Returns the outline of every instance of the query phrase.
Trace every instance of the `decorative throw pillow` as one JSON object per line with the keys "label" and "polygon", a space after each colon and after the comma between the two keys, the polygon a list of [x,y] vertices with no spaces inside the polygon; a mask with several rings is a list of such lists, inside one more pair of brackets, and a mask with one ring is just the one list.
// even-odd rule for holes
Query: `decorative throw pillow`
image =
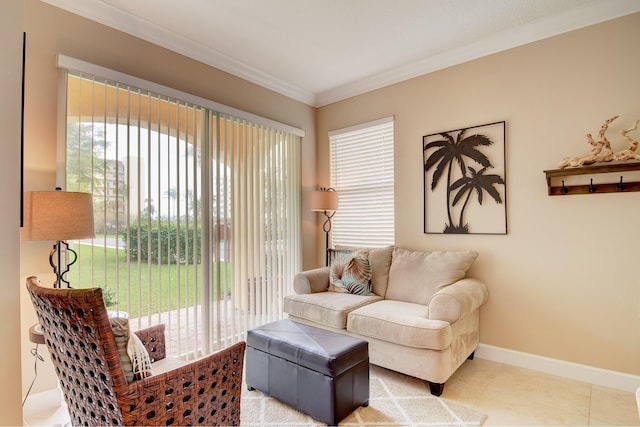
{"label": "decorative throw pillow", "polygon": [[119,317],[112,317],[110,320],[118,351],[127,382],[131,382],[134,378],[133,365],[127,351],[127,346],[128,346],[130,330],[129,331],[128,319]]}
{"label": "decorative throw pillow", "polygon": [[[388,284],[390,266],[392,261],[392,255],[394,246],[388,246],[384,247],[369,247],[369,262],[371,266],[372,275],[371,276],[371,292],[376,295],[383,296],[385,295]],[[348,250],[353,251],[363,249],[362,247],[352,247],[339,245],[335,245],[337,250]]]}
{"label": "decorative throw pillow", "polygon": [[402,301],[420,304],[428,304],[432,295],[439,290],[465,277],[467,271],[479,254],[474,251],[445,251],[421,252],[408,250],[396,247],[393,253],[393,259],[389,273],[389,281],[385,299]]}
{"label": "decorative throw pillow", "polygon": [[372,295],[371,288],[371,277],[372,273],[371,266],[369,262],[369,250],[363,249],[358,251],[344,250],[332,250],[331,255],[329,278],[330,280],[329,291],[362,295]]}
{"label": "decorative throw pillow", "polygon": [[111,317],[110,322],[115,339],[120,359],[127,382],[146,377],[152,375],[150,357],[146,349],[135,334],[130,332],[130,330],[127,318],[119,317]]}

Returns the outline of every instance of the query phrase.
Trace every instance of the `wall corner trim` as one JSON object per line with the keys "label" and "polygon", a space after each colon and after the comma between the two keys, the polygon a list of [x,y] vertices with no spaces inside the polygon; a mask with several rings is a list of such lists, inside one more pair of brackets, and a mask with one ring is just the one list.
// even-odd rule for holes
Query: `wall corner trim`
{"label": "wall corner trim", "polygon": [[640,376],[564,361],[489,345],[480,343],[475,353],[476,357],[497,362],[508,364],[549,374],[608,387],[633,393],[640,385]]}

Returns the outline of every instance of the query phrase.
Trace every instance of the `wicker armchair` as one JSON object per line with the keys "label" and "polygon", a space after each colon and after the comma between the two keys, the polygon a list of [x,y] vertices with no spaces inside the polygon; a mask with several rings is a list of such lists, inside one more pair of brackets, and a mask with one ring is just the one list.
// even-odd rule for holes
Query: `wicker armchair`
{"label": "wicker armchair", "polygon": [[[101,289],[57,289],[40,286],[37,277],[28,277],[27,286],[40,323],[43,327],[45,339],[74,425],[240,425],[240,402],[245,343],[240,342],[219,352],[175,369],[130,382],[126,380],[112,329],[103,300]],[[158,325],[136,332],[154,361],[165,358],[164,325]]]}

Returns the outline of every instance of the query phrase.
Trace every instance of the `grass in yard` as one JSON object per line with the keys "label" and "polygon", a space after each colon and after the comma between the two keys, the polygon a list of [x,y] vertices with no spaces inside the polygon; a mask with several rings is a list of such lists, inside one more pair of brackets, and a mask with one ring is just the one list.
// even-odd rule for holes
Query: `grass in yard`
{"label": "grass in yard", "polygon": [[[199,304],[201,299],[201,265],[163,265],[134,261],[128,267],[125,250],[87,244],[77,244],[74,248],[78,254],[78,260],[65,276],[74,288],[102,287],[107,305],[111,300],[114,304],[107,309],[126,311],[132,319],[143,315],[176,309],[178,306],[183,307]],[[214,300],[223,295],[231,286],[231,272],[229,263],[221,263],[220,282],[227,285],[214,290]],[[213,264],[213,277],[218,277],[218,264]]]}

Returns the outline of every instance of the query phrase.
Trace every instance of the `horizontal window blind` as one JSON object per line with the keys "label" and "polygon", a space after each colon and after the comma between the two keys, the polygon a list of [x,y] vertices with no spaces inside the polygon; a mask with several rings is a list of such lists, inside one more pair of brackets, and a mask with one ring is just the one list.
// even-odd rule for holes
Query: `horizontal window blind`
{"label": "horizontal window blind", "polygon": [[332,222],[332,241],[334,245],[377,247],[394,244],[394,126],[393,118],[387,118],[352,127],[334,131],[329,134],[331,155],[331,185],[339,192],[339,205]]}

